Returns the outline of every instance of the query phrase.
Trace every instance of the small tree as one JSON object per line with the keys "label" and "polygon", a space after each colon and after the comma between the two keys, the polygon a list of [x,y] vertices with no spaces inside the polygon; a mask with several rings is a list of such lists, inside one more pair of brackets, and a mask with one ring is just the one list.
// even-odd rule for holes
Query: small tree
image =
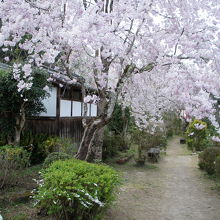
{"label": "small tree", "polygon": [[186,139],[187,143],[189,149],[193,151],[200,151],[204,149],[205,148],[208,135],[207,128],[207,123],[204,122],[200,120],[196,120],[196,119],[188,125],[186,133],[187,137]]}
{"label": "small tree", "polygon": [[110,130],[115,132],[115,134],[117,134],[125,136],[128,130],[129,126],[131,126],[132,122],[132,119],[130,109],[127,107],[123,108],[121,105],[117,104],[116,103],[114,110],[113,115],[112,113],[112,118],[109,123],[108,126],[108,127]]}
{"label": "small tree", "polygon": [[[44,89],[47,84],[48,84],[47,79],[47,75],[43,70],[34,69],[32,73],[31,80],[30,88],[25,90],[18,89],[19,86],[22,87],[15,78],[15,74],[10,71],[0,70],[0,130],[7,139],[8,144],[14,144],[19,145],[20,141],[21,132],[24,127],[26,117],[31,115],[35,115],[45,110],[42,101],[48,94]],[[21,73],[20,76],[21,76],[26,73]]]}

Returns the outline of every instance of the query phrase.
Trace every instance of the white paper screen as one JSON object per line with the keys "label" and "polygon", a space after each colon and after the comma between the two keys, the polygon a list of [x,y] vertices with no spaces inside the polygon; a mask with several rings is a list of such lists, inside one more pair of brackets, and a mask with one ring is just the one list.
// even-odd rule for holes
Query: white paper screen
{"label": "white paper screen", "polygon": [[60,116],[63,117],[71,117],[71,101],[65,100],[61,100],[60,105]]}
{"label": "white paper screen", "polygon": [[82,102],[74,101],[73,100],[72,111],[72,116],[75,117],[83,115],[82,114]]}
{"label": "white paper screen", "polygon": [[95,104],[91,104],[91,115],[92,117],[97,116],[97,105]]}
{"label": "white paper screen", "polygon": [[56,115],[56,111],[57,95],[57,89],[56,87],[52,87],[49,92],[50,94],[50,96],[46,98],[42,101],[46,110],[46,112],[44,112],[40,113],[40,116],[42,116],[55,117]]}

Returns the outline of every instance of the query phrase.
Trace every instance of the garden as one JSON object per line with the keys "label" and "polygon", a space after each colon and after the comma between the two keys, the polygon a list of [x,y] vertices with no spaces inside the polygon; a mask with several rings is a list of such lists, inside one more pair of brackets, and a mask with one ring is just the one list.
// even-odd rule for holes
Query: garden
{"label": "garden", "polygon": [[[103,161],[95,161],[92,163],[84,162],[73,158],[76,154],[77,150],[70,138],[68,139],[48,136],[43,134],[35,135],[27,131],[23,131],[21,137],[20,146],[10,145],[3,145],[7,142],[2,136],[0,149],[1,155],[1,203],[2,208],[1,213],[5,219],[27,219],[31,218],[38,219],[57,219],[101,219],[112,203],[117,197],[118,188],[123,184],[123,179],[120,173],[114,167],[118,165],[126,167],[127,163],[131,163],[133,168],[138,167],[149,167],[151,170],[155,165],[155,161],[148,157],[147,153],[150,148],[157,147],[161,150],[161,156],[165,155],[167,141],[172,135],[181,133],[179,120],[173,120],[173,126],[169,125],[169,129],[160,130],[153,135],[138,129],[135,125],[129,109],[122,109],[122,106],[117,105],[113,114],[112,120],[105,129],[103,144]],[[126,116],[126,120],[122,119],[125,111]]]}
{"label": "garden", "polygon": [[0,5],[0,220],[52,219],[57,220],[123,220],[190,219],[194,220],[219,219],[220,167],[220,101],[219,60],[220,49],[219,45],[220,29],[219,4],[216,0],[185,1],[123,0],[80,0],[76,1],[64,0],[1,0]]}
{"label": "garden", "polygon": [[[98,160],[91,163],[81,161],[73,158],[78,152],[71,139],[47,136],[48,135],[34,135],[26,131],[22,131],[20,146],[9,145],[5,145],[5,141],[2,136],[0,149],[1,155],[1,199],[1,215],[6,219],[52,219],[86,219],[108,219],[115,215],[111,210],[121,191],[128,183],[127,181],[132,182],[137,190],[141,190],[147,186],[147,191],[155,191],[162,181],[160,168],[158,171],[158,165],[164,167],[164,158],[166,158],[167,144],[177,136],[183,136],[186,142],[185,149],[199,157],[198,165],[200,169],[205,171],[216,185],[215,190],[219,190],[220,185],[219,164],[220,149],[218,139],[215,137],[216,131],[212,124],[207,120],[195,120],[188,124],[185,130],[184,123],[172,114],[168,114],[164,116],[164,120],[167,121],[166,126],[153,134],[137,128],[131,115],[129,109],[123,109],[121,105],[117,105],[113,113],[112,119],[104,131],[103,150],[103,161]],[[147,154],[151,148],[160,148],[160,158],[156,161]],[[131,175],[136,175],[141,172],[151,178],[150,180],[137,177],[128,177]],[[123,110],[126,114],[126,120],[122,119],[124,115]],[[155,175],[158,175],[157,179],[155,184]],[[134,179],[138,179],[137,183]]]}

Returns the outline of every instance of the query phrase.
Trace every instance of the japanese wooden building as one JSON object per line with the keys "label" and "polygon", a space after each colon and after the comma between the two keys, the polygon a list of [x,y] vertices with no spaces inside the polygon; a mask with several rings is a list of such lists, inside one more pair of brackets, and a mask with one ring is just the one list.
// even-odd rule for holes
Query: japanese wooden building
{"label": "japanese wooden building", "polygon": [[[50,96],[43,100],[46,111],[39,114],[40,115],[28,117],[25,124],[25,130],[30,131],[34,134],[44,134],[62,137],[65,138],[71,138],[75,143],[79,143],[81,139],[83,134],[83,130],[82,121],[84,113],[83,112],[83,101],[80,83],[69,84],[70,80],[67,76],[63,75],[59,75],[59,79],[55,77],[53,70],[47,70],[52,77],[53,82],[52,85],[53,85],[49,90]],[[87,104],[87,116],[88,118],[97,116],[97,104]],[[87,91],[94,92],[94,89],[87,87]],[[4,64],[0,64],[0,69],[7,66]]]}

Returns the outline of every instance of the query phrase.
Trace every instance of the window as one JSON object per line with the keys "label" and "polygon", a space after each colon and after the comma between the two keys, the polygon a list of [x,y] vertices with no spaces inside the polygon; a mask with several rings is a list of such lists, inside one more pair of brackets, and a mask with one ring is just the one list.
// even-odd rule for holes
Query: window
{"label": "window", "polygon": [[[71,94],[70,90],[66,90],[65,93],[64,90],[60,93],[64,92],[61,101],[60,99],[60,117],[79,117],[83,116],[83,103],[79,100],[81,100],[81,94],[80,90],[74,90]],[[57,89],[56,87],[52,87],[49,91],[50,96],[46,98],[42,101],[46,110],[46,112],[44,112],[40,113],[40,116],[51,117],[56,117],[57,99]],[[97,105],[95,104],[87,104],[87,116],[89,117],[93,117],[97,116]]]}
{"label": "window", "polygon": [[54,117],[56,116],[56,112],[57,96],[57,88],[55,87],[51,87],[53,88],[50,88],[49,92],[50,96],[46,98],[42,101],[46,110],[46,112],[44,112],[40,113],[40,116]]}
{"label": "window", "polygon": [[91,116],[93,117],[97,116],[97,104],[91,104]]}
{"label": "window", "polygon": [[61,87],[61,98],[67,100],[81,101],[82,99],[82,97],[81,90],[73,90],[69,88],[66,88],[65,85],[62,89]]}
{"label": "window", "polygon": [[79,101],[83,100],[82,99],[82,95],[80,90],[74,90],[72,94],[72,100]]}
{"label": "window", "polygon": [[71,117],[71,101],[67,100],[61,100],[60,103],[60,116],[63,117]]}
{"label": "window", "polygon": [[74,101],[72,103],[72,115],[73,117],[77,117],[78,115],[78,117],[82,116],[82,102]]}
{"label": "window", "polygon": [[[60,107],[60,116],[63,117],[79,117],[83,116],[84,109],[83,108],[83,104],[82,102],[66,100],[61,100]],[[97,116],[97,105],[95,104],[87,104],[87,116],[89,117],[93,117]]]}
{"label": "window", "polygon": [[[82,101],[82,97],[81,90],[77,89],[78,88],[72,89],[66,87],[62,87],[64,88],[61,88],[61,92],[60,111],[60,117],[82,117],[83,115],[84,110]],[[87,117],[92,117],[97,116],[97,105],[93,104],[87,104]]]}
{"label": "window", "polygon": [[72,100],[72,94],[70,89],[66,88],[66,86],[65,86],[61,88],[60,94],[62,99],[68,100]]}

